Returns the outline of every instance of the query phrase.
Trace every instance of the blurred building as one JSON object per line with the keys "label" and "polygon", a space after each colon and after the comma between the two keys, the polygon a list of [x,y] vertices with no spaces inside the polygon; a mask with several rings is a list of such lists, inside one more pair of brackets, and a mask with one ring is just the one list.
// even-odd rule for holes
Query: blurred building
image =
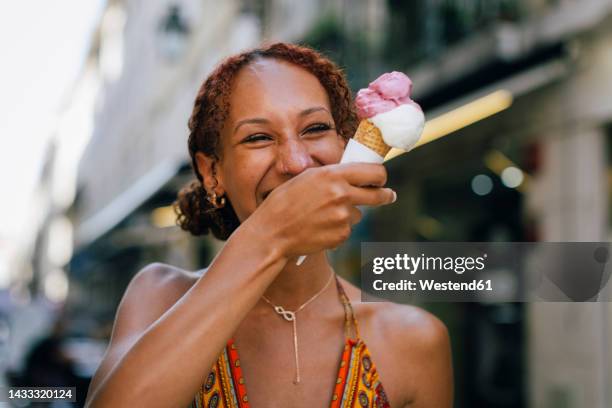
{"label": "blurred building", "polygon": [[[195,95],[205,76],[222,57],[266,40],[301,41],[322,50],[345,68],[354,91],[385,70],[405,70],[414,80],[414,97],[426,111],[431,142],[389,162],[390,183],[399,193],[399,204],[368,213],[345,248],[334,253],[341,273],[357,280],[359,240],[400,241],[608,241],[609,232],[612,102],[609,75],[612,65],[612,0],[396,0],[238,1],[168,1],[110,0],[95,36],[83,76],[66,108],[66,126],[58,134],[58,151],[79,143],[69,135],[92,135],[86,146],[51,161],[65,170],[50,181],[60,200],[39,235],[42,242],[51,234],[74,242],[73,250],[56,249],[56,258],[40,251],[33,276],[57,296],[68,281],[67,305],[77,323],[92,332],[110,320],[130,278],[144,265],[157,260],[193,270],[206,266],[221,244],[211,239],[194,239],[175,227],[171,205],[178,189],[192,177],[187,150],[187,122]],[[608,351],[612,332],[609,303],[551,303],[505,304],[455,303],[424,305],[444,319],[451,331],[455,357],[457,407],[612,407],[612,354]],[[70,157],[81,156],[78,168]],[[59,255],[69,253],[69,264]]]}

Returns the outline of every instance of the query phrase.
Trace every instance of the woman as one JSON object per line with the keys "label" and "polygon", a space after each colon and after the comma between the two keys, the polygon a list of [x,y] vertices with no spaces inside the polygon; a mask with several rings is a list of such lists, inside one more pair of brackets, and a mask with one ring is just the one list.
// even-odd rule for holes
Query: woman
{"label": "woman", "polygon": [[[198,236],[209,232],[228,242],[205,271],[189,272],[164,264],[151,264],[134,276],[119,307],[109,348],[89,388],[89,407],[185,407],[189,406],[292,407],[362,406],[421,407],[450,407],[452,398],[452,374],[448,336],[445,326],[429,313],[415,307],[388,303],[360,303],[360,290],[342,278],[337,278],[324,253],[345,241],[360,218],[359,205],[379,206],[395,202],[396,194],[385,186],[386,172],[382,165],[361,163],[337,164],[357,125],[350,92],[342,73],[334,64],[310,48],[280,43],[227,58],[206,80],[199,91],[190,121],[189,148],[197,180],[181,192],[176,204],[180,226]],[[296,267],[296,259],[308,253],[305,263]]]}

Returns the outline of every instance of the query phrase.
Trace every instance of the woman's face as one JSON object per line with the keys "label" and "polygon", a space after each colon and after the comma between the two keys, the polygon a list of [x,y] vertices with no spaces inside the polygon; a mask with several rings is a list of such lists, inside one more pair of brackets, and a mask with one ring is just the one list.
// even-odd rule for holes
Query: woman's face
{"label": "woman's face", "polygon": [[[241,223],[247,218],[274,188],[309,168],[340,162],[346,141],[336,132],[327,93],[316,77],[298,66],[277,59],[261,59],[241,69],[232,84],[229,115],[221,131],[221,158],[216,164],[208,159],[208,169],[199,169],[207,181],[211,179],[213,165],[218,184],[217,193],[226,193]],[[201,168],[205,159],[200,153],[197,164]]]}

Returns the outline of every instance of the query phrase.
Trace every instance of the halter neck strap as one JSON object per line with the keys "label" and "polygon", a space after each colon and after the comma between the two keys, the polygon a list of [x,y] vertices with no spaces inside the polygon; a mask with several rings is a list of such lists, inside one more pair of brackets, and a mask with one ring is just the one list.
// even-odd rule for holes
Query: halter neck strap
{"label": "halter neck strap", "polygon": [[351,322],[352,322],[354,338],[358,341],[360,339],[359,328],[357,320],[353,309],[350,301],[337,275],[335,276],[336,284],[339,296],[344,308],[345,316],[345,336],[350,339],[351,338]]}

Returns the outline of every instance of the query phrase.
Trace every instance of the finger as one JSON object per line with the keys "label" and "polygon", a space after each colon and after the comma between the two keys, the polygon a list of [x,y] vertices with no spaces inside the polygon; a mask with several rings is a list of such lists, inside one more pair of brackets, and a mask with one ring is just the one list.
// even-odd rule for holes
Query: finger
{"label": "finger", "polygon": [[397,195],[391,188],[369,187],[359,187],[351,186],[349,192],[350,201],[352,205],[359,205],[378,206],[390,204],[396,201]]}
{"label": "finger", "polygon": [[387,172],[385,168],[382,164],[374,163],[345,163],[337,165],[337,170],[341,176],[343,176],[351,185],[358,186],[376,186],[380,187],[384,186],[387,180]]}

